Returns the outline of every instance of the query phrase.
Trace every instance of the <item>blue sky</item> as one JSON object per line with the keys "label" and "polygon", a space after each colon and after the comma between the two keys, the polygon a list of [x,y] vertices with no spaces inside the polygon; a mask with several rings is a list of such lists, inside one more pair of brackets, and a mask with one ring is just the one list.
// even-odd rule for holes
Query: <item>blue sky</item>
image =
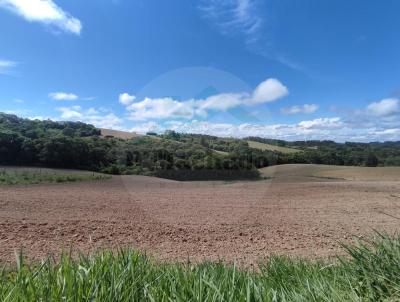
{"label": "blue sky", "polygon": [[395,0],[378,1],[346,0],[329,1],[313,0],[195,0],[191,1],[117,0],[68,1],[64,0],[0,0],[0,110],[31,118],[51,118],[57,120],[80,120],[101,127],[141,132],[171,129],[184,132],[192,132],[241,137],[251,135],[292,140],[297,139],[331,139],[342,141],[400,140],[400,2]]}

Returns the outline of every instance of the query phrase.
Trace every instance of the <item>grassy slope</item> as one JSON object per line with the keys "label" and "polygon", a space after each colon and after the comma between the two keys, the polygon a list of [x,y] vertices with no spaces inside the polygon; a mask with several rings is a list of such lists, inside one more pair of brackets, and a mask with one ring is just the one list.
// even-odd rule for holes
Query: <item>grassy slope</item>
{"label": "grassy slope", "polygon": [[371,181],[400,181],[400,167],[366,167],[322,165],[310,164],[289,164],[285,165],[281,165],[268,167],[260,169],[261,174],[268,177],[283,178],[291,176],[300,177],[310,177],[333,178],[350,180]]}
{"label": "grassy slope", "polygon": [[230,154],[227,152],[213,149],[211,150],[216,153],[224,156],[228,156]]}
{"label": "grassy slope", "polygon": [[256,149],[273,151],[277,152],[286,153],[286,154],[291,153],[301,152],[301,150],[299,150],[292,148],[282,147],[268,144],[252,141],[247,141],[249,145],[249,147]]}
{"label": "grassy slope", "polygon": [[368,244],[347,248],[348,257],[339,261],[329,263],[274,257],[265,265],[260,265],[260,271],[239,270],[235,267],[222,264],[205,263],[197,265],[187,264],[162,264],[154,262],[144,256],[132,251],[121,251],[117,254],[105,252],[98,255],[74,260],[65,255],[56,264],[50,259],[37,265],[26,265],[20,256],[16,270],[4,269],[0,271],[0,301],[7,301],[400,301],[400,275],[398,271],[400,260],[400,238],[392,239],[382,236],[377,240]]}

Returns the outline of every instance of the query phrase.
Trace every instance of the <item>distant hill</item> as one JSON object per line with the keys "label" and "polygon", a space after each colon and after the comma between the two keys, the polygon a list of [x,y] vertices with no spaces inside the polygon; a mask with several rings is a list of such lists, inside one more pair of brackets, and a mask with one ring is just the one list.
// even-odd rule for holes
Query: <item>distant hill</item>
{"label": "distant hill", "polygon": [[318,164],[344,166],[400,166],[400,142],[344,143],[337,143],[333,141],[300,141],[292,142],[255,137],[241,138],[223,138],[215,136],[167,131],[161,134],[144,135],[128,132],[97,128],[91,125],[79,122],[61,122],[24,119],[13,115],[0,113],[0,164],[84,169],[113,174],[134,174],[153,175],[171,178],[185,177],[194,179],[241,178],[256,177],[259,169],[270,166],[286,164]]}
{"label": "distant hill", "polygon": [[141,136],[141,135],[134,132],[130,132],[115,130],[100,128],[101,134],[102,136],[107,137],[113,137],[123,139],[130,139]]}

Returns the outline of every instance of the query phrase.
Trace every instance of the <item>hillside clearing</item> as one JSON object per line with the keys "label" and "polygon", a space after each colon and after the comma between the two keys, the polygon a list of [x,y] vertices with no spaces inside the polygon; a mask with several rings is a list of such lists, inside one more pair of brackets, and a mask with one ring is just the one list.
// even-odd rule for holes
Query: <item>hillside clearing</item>
{"label": "hillside clearing", "polygon": [[101,134],[103,136],[109,136],[122,139],[130,139],[141,136],[141,135],[134,132],[130,132],[114,130],[108,129],[100,128]]}
{"label": "hillside clearing", "polygon": [[228,156],[229,154],[229,152],[222,151],[213,149],[211,149],[212,151],[216,153],[224,156]]}
{"label": "hillside clearing", "polygon": [[286,154],[301,152],[303,151],[297,149],[284,147],[277,146],[263,143],[252,141],[247,141],[247,144],[248,142],[250,148],[259,149],[264,151],[265,150],[277,152],[280,152]]}

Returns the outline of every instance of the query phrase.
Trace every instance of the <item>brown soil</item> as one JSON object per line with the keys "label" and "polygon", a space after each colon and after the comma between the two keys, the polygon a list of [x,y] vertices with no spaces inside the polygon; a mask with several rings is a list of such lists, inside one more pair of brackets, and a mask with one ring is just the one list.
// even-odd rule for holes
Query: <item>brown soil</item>
{"label": "brown soil", "polygon": [[371,234],[374,229],[393,233],[400,229],[400,181],[351,181],[304,177],[285,177],[281,175],[271,180],[248,182],[196,182],[184,183],[139,176],[119,176],[107,181],[6,187],[0,187],[0,261],[15,261],[14,251],[21,248],[30,259],[40,259],[51,253],[59,253],[61,249],[87,252],[103,248],[133,247],[166,260],[216,260],[221,259],[247,264],[252,264],[265,257],[276,254],[311,257],[328,257],[342,251],[340,242],[349,242],[353,237]]}

